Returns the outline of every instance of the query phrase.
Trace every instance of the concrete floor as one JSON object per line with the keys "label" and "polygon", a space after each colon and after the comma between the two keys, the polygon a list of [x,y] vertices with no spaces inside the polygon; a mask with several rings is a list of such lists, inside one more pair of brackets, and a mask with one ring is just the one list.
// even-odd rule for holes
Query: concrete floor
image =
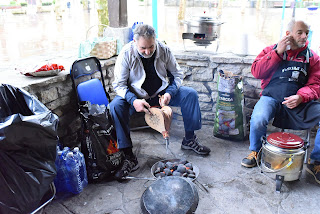
{"label": "concrete floor", "polygon": [[[243,158],[248,155],[249,141],[237,142],[220,139],[213,136],[212,131],[212,126],[204,126],[197,134],[202,143],[212,149],[210,156],[200,156],[191,151],[181,150],[180,146],[183,136],[181,123],[174,119],[171,130],[169,154],[166,153],[164,141],[161,134],[149,129],[131,132],[134,145],[134,150],[138,158],[140,168],[130,175],[137,177],[151,177],[151,166],[159,160],[168,159],[185,159],[199,167],[199,175],[194,182],[200,198],[195,214],[227,214],[239,213],[288,214],[299,214],[303,213],[314,214],[319,213],[318,200],[320,195],[319,186],[311,175],[306,172],[304,167],[300,180],[282,183],[281,193],[276,193],[275,180],[275,175],[270,173],[262,173],[258,167],[249,169],[242,167],[240,163]],[[55,199],[40,212],[44,214],[69,214],[73,213],[82,214],[136,214],[141,213],[140,200],[143,193],[154,181],[142,180],[129,180],[125,182],[119,182],[111,180],[97,184],[90,184],[79,194],[63,199]],[[208,190],[206,192],[203,186]]]}
{"label": "concrete floor", "polygon": [[[320,195],[319,186],[310,175],[303,170],[300,180],[284,183],[280,194],[275,192],[275,175],[261,172],[260,168],[246,169],[240,165],[241,160],[248,155],[249,141],[237,142],[215,138],[212,133],[213,126],[204,126],[197,134],[201,142],[212,149],[211,155],[205,157],[199,156],[191,151],[186,151],[179,149],[183,137],[182,126],[177,121],[173,121],[171,132],[170,154],[166,153],[164,141],[160,133],[150,130],[144,130],[131,132],[135,150],[141,167],[131,176],[144,177],[152,177],[150,169],[153,164],[159,160],[176,158],[180,159],[184,158],[198,167],[201,172],[195,182],[200,198],[196,214],[230,213],[297,214],[303,213],[314,214],[319,213],[318,200]],[[88,13],[74,15],[66,13],[61,22],[54,22],[51,14],[18,16],[14,17],[6,13],[0,13],[1,62],[0,71],[8,71],[8,77],[15,72],[14,68],[31,62],[38,63],[44,61],[52,62],[58,58],[65,61],[68,56],[77,56],[77,49],[80,41],[84,41],[87,28],[97,23],[86,17]],[[39,212],[46,214],[136,214],[140,213],[140,199],[143,193],[153,181],[139,180],[130,180],[126,182],[108,181],[101,183],[88,185],[83,192],[77,195],[63,199],[55,199]],[[268,40],[268,44],[278,42],[279,30],[270,31],[265,26],[275,26],[278,30],[281,10],[269,10],[259,14],[248,9],[247,16],[242,16],[237,9],[232,8],[223,16],[226,22],[221,29],[222,40],[220,46],[221,52],[235,51],[242,46],[243,39],[240,35],[249,32],[248,28],[256,27],[254,32],[249,33],[250,44],[260,44],[251,46],[259,52],[265,44],[260,47],[261,40],[256,43],[251,39],[250,35],[260,39],[264,35],[263,44]],[[163,38],[173,47],[169,40],[181,40],[181,32],[175,33],[169,29],[163,29]],[[24,23],[29,20],[28,25],[36,27],[34,31],[26,28]],[[76,25],[80,21],[88,20],[78,28],[69,28]],[[170,21],[170,17],[166,16],[168,24],[176,26],[176,22]],[[256,24],[246,24],[248,20],[256,21]],[[178,10],[174,9],[170,14],[176,15]],[[150,22],[150,14],[146,18],[146,23]],[[66,63],[64,68],[69,69],[70,64]],[[130,20],[139,21],[138,16]],[[268,32],[273,32],[272,35],[266,36]],[[208,191],[203,190],[202,184]],[[147,8],[141,8],[142,12]],[[51,34],[45,33],[51,30]],[[142,13],[137,13],[143,17]],[[167,36],[175,35],[171,38]]]}

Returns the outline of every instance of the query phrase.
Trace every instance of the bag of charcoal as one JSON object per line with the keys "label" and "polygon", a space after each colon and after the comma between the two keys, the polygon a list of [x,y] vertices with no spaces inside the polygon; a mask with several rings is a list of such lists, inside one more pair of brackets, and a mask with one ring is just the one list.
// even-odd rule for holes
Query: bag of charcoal
{"label": "bag of charcoal", "polygon": [[232,72],[220,70],[218,75],[217,86],[218,91],[214,124],[213,134],[217,137],[233,140],[243,140],[246,136],[246,120],[244,112],[244,105],[243,84],[242,77],[238,75],[234,75]]}

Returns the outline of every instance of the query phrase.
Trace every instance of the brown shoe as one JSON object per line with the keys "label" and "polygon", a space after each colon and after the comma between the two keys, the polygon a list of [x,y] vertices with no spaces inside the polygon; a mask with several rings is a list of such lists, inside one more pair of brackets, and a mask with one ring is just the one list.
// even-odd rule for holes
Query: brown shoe
{"label": "brown shoe", "polygon": [[258,153],[255,151],[251,151],[251,152],[247,157],[242,160],[241,165],[245,167],[250,168],[257,166],[257,157]]}
{"label": "brown shoe", "polygon": [[320,163],[316,161],[312,164],[311,165],[310,160],[309,158],[306,170],[307,172],[314,176],[315,180],[319,185],[320,183]]}

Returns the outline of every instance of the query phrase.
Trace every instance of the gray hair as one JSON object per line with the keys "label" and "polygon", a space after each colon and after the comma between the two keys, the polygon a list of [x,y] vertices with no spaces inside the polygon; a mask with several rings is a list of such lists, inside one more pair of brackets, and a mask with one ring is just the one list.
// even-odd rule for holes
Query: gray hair
{"label": "gray hair", "polygon": [[152,26],[145,24],[141,24],[137,25],[134,31],[134,38],[136,41],[141,37],[148,39],[152,38],[155,39],[156,39],[156,34],[155,30]]}
{"label": "gray hair", "polygon": [[297,20],[293,19],[288,23],[287,30],[290,32],[292,32],[293,28],[296,23],[297,22],[301,22],[307,26],[309,30],[310,28],[310,26],[306,21],[302,20]]}

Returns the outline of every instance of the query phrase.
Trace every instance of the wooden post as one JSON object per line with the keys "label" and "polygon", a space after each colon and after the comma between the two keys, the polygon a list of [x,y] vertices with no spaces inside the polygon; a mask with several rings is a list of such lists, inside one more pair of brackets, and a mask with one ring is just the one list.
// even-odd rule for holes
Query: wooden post
{"label": "wooden post", "polygon": [[[109,19],[108,20],[110,23],[110,27],[126,27],[128,26],[127,9],[127,0],[108,0],[107,6],[108,8]],[[106,2],[106,0],[99,0],[100,2],[102,1]]]}

